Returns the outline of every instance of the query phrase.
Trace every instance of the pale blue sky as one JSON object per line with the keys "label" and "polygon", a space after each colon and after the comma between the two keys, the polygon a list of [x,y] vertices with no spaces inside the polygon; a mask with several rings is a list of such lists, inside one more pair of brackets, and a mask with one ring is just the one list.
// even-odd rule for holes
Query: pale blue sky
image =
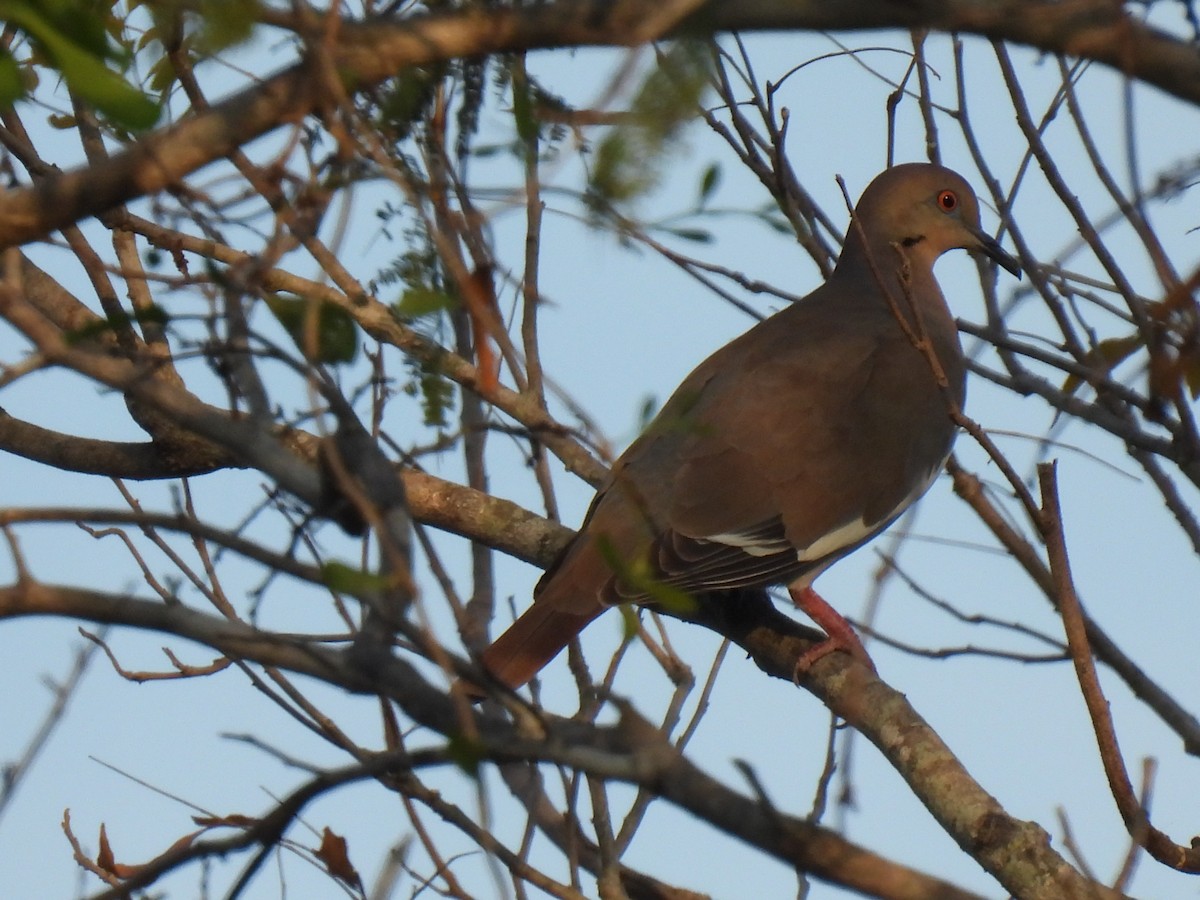
{"label": "pale blue sky", "polygon": [[[92,760],[94,756],[217,813],[259,813],[304,778],[221,733],[250,733],[316,765],[344,765],[347,760],[310,737],[232,671],[199,682],[137,685],[121,682],[102,660],[88,674],[68,717],[0,823],[0,893],[11,898],[71,897],[79,878],[59,826],[64,807],[90,848],[103,821],[121,859],[148,859],[190,827],[187,809],[121,778]],[[549,195],[542,248],[543,360],[549,374],[592,415],[619,449],[634,435],[644,398],[663,399],[692,366],[751,322],[648,251],[633,254],[556,209],[578,210]],[[981,783],[1014,815],[1039,821],[1062,847],[1057,811],[1063,809],[1088,862],[1102,879],[1116,870],[1127,840],[1106,788],[1071,667],[970,659],[924,660],[874,646],[879,672],[925,715]],[[1148,487],[1070,449],[1056,449],[1068,538],[1084,603],[1117,641],[1185,704],[1196,697],[1197,563]],[[766,677],[732,650],[689,754],[729,784],[748,791],[734,760],[750,762],[776,806],[798,815],[807,811],[822,762],[829,715],[807,693]],[[885,163],[885,87],[849,58],[821,61],[790,78],[779,98],[791,111],[790,157],[807,186],[840,224],[846,221],[834,175],[842,175],[854,196]],[[784,867],[660,803],[625,861],[666,880],[726,898],[795,896],[795,875]],[[845,818],[847,836],[887,856],[996,898],[1002,891],[935,826],[875,750],[859,740],[852,771],[857,807]],[[932,592],[964,609],[1062,634],[1045,602],[1007,559],[978,548],[921,540],[906,544],[901,563]],[[40,677],[61,675],[78,640],[73,622],[9,622],[0,627],[0,650],[10,682],[0,699],[0,762],[17,755],[47,704]],[[1145,755],[1160,759],[1153,819],[1181,843],[1194,833],[1200,772],[1172,736],[1103,671],[1126,758],[1135,771]],[[674,246],[800,295],[819,284],[819,273],[794,243],[746,217],[712,221],[714,244]],[[39,578],[149,595],[127,557],[71,527],[21,530],[31,570]],[[0,395],[12,414],[91,436],[138,439],[116,399],[52,375],[27,380]],[[347,836],[353,860],[369,885],[386,849],[410,830],[394,796],[362,784],[317,802],[303,819]],[[683,209],[690,203],[706,165],[719,160],[726,176],[711,205],[757,207],[767,196],[701,124],[643,212]],[[889,634],[929,648],[980,642],[1037,652],[1038,645],[955,624],[895,583],[887,593],[878,624]],[[1023,148],[986,44],[969,43],[974,121],[999,177],[1010,179]],[[1138,90],[1138,147],[1144,174],[1197,154],[1200,114],[1147,90]],[[0,506],[55,504],[120,506],[109,484],[0,458]],[[588,103],[624,58],[615,50],[532,56],[531,70],[570,101]],[[967,411],[986,427],[1039,436],[1050,421],[1042,403],[1009,397],[975,379]],[[995,545],[942,477],[921,504],[915,534]],[[1121,177],[1120,81],[1094,68],[1081,84],[1096,136]],[[1042,259],[1065,247],[1074,228],[1039,185],[1023,195],[1017,218]],[[817,586],[846,615],[859,615],[885,537],[824,575]],[[252,473],[222,473],[192,482],[202,512],[222,522],[238,519],[263,479]],[[826,36],[792,35],[748,38],[759,77],[777,79],[798,61],[836,49]],[[342,261],[367,279],[392,249],[372,236],[377,191],[360,189]],[[1194,203],[1187,199],[1152,214],[1177,267],[1187,273],[1197,264]],[[318,630],[336,628],[317,593],[275,591],[264,614],[284,628]],[[960,317],[980,321],[983,304],[966,254],[950,254],[937,267],[946,295]],[[616,685],[653,718],[667,697],[665,681],[635,648]],[[379,741],[375,703],[309,684],[305,687],[365,742]],[[1138,897],[1196,896],[1196,883],[1144,860],[1132,889]],[[121,631],[109,640],[127,668],[162,669],[162,638]],[[1057,83],[1055,66],[1031,53],[1013,50],[1036,112]],[[512,453],[493,473],[493,491],[538,509],[534,485]],[[707,632],[672,623],[671,640],[702,678],[718,642]],[[338,896],[328,879],[285,854],[288,897]],[[497,592],[523,606],[538,572],[498,556]],[[1096,213],[1106,211],[1078,153],[1052,129],[1064,169]],[[518,268],[524,224],[510,211],[493,222],[500,260]],[[1134,472],[1116,443],[1074,425],[1061,435],[1127,472]],[[921,159],[924,145],[913,104],[901,107],[897,160]],[[947,38],[930,37],[938,95],[954,103]],[[561,661],[547,672],[547,706],[566,713],[575,709]],[[591,493],[567,477],[561,478],[564,520],[576,525]],[[943,121],[944,161],[978,182],[951,124]],[[1116,249],[1148,295],[1159,293],[1139,250],[1127,242]],[[1036,444],[1022,437],[997,438],[1023,471],[1030,471]],[[194,897],[199,875],[192,868],[157,885],[175,897]],[[264,899],[285,893],[272,862],[245,896]],[[475,802],[453,772],[428,777],[470,811]],[[611,615],[588,630],[587,647],[614,644],[620,625]],[[458,865],[485,898],[492,885],[477,854]],[[903,55],[879,52],[862,58],[894,78],[907,65]],[[849,46],[908,45],[904,35],[843,35]],[[968,467],[992,478],[982,453],[963,438],[957,450]],[[165,485],[133,485],[146,504],[169,508]],[[514,179],[511,165],[501,160],[478,166],[499,184]],[[241,862],[213,872],[211,893],[222,895]],[[281,48],[265,42],[244,57],[256,67]],[[576,159],[554,172],[554,181],[578,186]],[[258,582],[230,567],[228,587],[244,591]],[[21,343],[0,328],[0,351],[11,361]],[[326,528],[321,537],[350,560],[354,549]],[[811,900],[846,896],[828,885],[813,884]],[[459,541],[439,541],[451,561],[466,559]],[[63,133],[61,165],[78,158],[69,133]],[[184,645],[187,661],[203,664],[212,654]],[[749,295],[746,301],[768,313],[779,301]],[[494,106],[487,116],[497,130],[509,125]],[[1001,273],[1002,299],[1020,287]],[[2,555],[0,580],[11,580],[11,560]],[[462,592],[468,589],[465,567],[453,573]],[[290,835],[314,846],[317,840],[295,827]],[[431,605],[440,608],[434,583],[425,581]],[[86,296],[78,273],[62,277]],[[514,816],[515,805],[500,803],[499,817]],[[447,461],[445,476],[458,477],[458,461]],[[504,833],[516,835],[523,820],[514,817]]]}

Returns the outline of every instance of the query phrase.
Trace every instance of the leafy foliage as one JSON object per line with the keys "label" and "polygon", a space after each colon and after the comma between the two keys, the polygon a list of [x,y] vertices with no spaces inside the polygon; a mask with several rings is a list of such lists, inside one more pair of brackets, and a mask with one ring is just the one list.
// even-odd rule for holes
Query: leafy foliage
{"label": "leafy foliage", "polygon": [[352,316],[345,310],[333,304],[316,300],[275,294],[266,296],[266,304],[307,357],[320,363],[348,363],[354,361],[358,350],[357,327]]}
{"label": "leafy foliage", "polygon": [[710,43],[681,39],[660,55],[657,66],[644,80],[631,105],[626,119],[607,134],[597,147],[589,185],[592,209],[599,211],[611,205],[624,205],[647,193],[657,185],[674,149],[680,144],[685,127],[694,121],[696,110],[710,82],[713,60]]}
{"label": "leafy foliage", "polygon": [[[132,129],[144,129],[156,124],[160,114],[160,105],[126,80],[120,72],[129,62],[129,55],[118,50],[108,37],[108,20],[103,6],[88,0],[44,0],[36,4],[23,0],[0,0],[0,19],[14,26],[28,38],[35,51],[30,61],[56,70],[75,94],[120,126]],[[26,96],[25,83],[19,72],[19,65],[8,50],[0,54],[0,101],[8,105]]]}

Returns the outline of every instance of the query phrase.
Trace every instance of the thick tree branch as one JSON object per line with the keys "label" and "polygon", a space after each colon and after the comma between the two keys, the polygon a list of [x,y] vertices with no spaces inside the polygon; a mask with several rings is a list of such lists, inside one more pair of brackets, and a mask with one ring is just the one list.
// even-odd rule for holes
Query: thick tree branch
{"label": "thick tree branch", "polygon": [[[920,27],[978,34],[1063,54],[1095,59],[1194,104],[1200,103],[1200,50],[1185,41],[1137,22],[1112,0],[1020,0],[983,4],[969,0],[867,0],[855,3],[828,3],[821,0],[712,0],[674,29],[683,33],[765,30],[849,30]],[[47,178],[32,187],[8,192],[0,204],[0,249],[19,245],[131,200],[177,185],[182,178],[283,124],[296,123],[322,106],[321,83],[303,62],[169,127],[144,137],[127,150],[94,165]],[[399,20],[341,24],[334,63],[354,90],[370,87],[406,68],[448,59],[520,50],[591,45],[621,46],[641,43],[662,35],[658,29],[672,25],[659,4],[620,0],[599,6],[589,0],[560,0],[556,3],[511,9],[471,10]],[[276,25],[292,21],[276,16]]]}
{"label": "thick tree branch", "polygon": [[[771,809],[728,789],[689,763],[658,730],[622,705],[622,723],[610,728],[538,715],[546,733],[537,738],[516,737],[511,726],[491,716],[471,723],[485,757],[499,761],[544,760],[643,786],[701,818],[814,875],[870,893],[877,893],[880,859],[831,832]],[[1113,898],[1114,894],[1082,877],[1049,847],[1049,837],[1036,825],[1013,819],[978,785],[905,699],[860,665],[832,653],[813,666],[809,689],[874,742],[950,834],[1010,891],[1028,900]],[[463,734],[462,710],[446,693],[431,686],[404,659],[376,659],[367,673],[351,654],[188,609],[100,592],[40,584],[27,579],[0,590],[0,619],[33,615],[71,617],[162,632],[196,641],[233,658],[309,675],[352,692],[392,697],[417,722],[446,736]],[[765,671],[789,677],[807,640],[797,635],[798,626],[762,599],[756,604],[748,596],[732,622],[729,603],[701,604],[692,620],[721,631],[746,648]],[[910,891],[889,890],[884,897],[964,897],[950,886],[930,893],[929,879],[921,875]]]}
{"label": "thick tree branch", "polygon": [[[834,653],[819,660],[803,685],[831,710],[871,741],[884,755],[948,834],[1012,893],[1023,898],[1107,897],[1113,894],[1083,878],[1050,848],[1050,838],[1037,824],[1013,819],[970,775],[938,735],[909,704],[907,699],[846,654]],[[812,632],[778,611],[762,593],[744,592],[732,603],[729,598],[706,599],[683,618],[719,632],[743,648],[764,672],[789,681],[794,675],[796,660],[812,645]]]}
{"label": "thick tree branch", "polygon": [[1029,46],[1036,49],[1101,62],[1122,73],[1155,86],[1193,104],[1200,103],[1200,49],[1186,39],[1149,27],[1127,12],[1127,5],[1113,0],[1006,0],[982,3],[971,0],[859,0],[853,3],[828,3],[821,0],[716,0],[686,23],[685,27],[702,24],[715,31],[786,30],[804,29],[836,31],[899,28],[918,28],[972,34]]}
{"label": "thick tree branch", "polygon": [[70,435],[48,429],[17,419],[0,407],[0,450],[67,471],[138,480],[149,480],[192,476],[206,473],[231,465],[235,459],[230,455],[214,452],[215,448],[207,442],[195,441],[189,445],[195,452],[183,453],[177,445],[168,449],[156,442],[126,442],[108,441]]}

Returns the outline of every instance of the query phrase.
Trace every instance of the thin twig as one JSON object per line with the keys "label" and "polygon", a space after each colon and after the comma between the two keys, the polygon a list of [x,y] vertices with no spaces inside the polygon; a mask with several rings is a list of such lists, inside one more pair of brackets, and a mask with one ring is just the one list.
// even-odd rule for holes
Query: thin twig
{"label": "thin twig", "polygon": [[1056,463],[1045,463],[1038,466],[1042,503],[1040,519],[1042,535],[1045,540],[1059,606],[1077,676],[1093,726],[1100,755],[1113,797],[1130,836],[1160,862],[1182,872],[1200,873],[1200,845],[1185,847],[1177,844],[1150,823],[1130,780],[1120,750],[1108,703],[1103,693],[1094,665],[1085,622],[1071,572],[1057,490]]}

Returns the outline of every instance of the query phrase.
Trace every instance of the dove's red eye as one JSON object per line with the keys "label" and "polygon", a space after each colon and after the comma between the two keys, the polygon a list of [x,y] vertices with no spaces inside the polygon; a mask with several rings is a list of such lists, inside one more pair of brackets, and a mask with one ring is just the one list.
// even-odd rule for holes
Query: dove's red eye
{"label": "dove's red eye", "polygon": [[951,190],[945,190],[940,192],[937,198],[938,205],[941,210],[948,213],[957,209],[959,202],[957,194]]}

